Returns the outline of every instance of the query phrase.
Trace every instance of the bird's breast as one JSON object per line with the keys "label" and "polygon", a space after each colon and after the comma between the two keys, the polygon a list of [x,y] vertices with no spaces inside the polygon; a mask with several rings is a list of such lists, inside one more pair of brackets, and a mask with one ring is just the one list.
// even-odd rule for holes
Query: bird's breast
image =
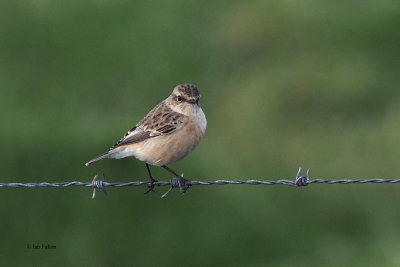
{"label": "bird's breast", "polygon": [[207,122],[204,114],[200,108],[200,112],[194,116],[186,116],[184,122],[178,130],[167,135],[163,135],[152,138],[145,141],[141,155],[143,160],[154,165],[165,165],[173,163],[181,159],[190,153],[200,142],[205,132]]}

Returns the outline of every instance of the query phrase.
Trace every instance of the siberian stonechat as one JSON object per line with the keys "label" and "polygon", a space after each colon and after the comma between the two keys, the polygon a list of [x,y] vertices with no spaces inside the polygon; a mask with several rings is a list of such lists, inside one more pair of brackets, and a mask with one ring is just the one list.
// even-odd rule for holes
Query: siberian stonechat
{"label": "siberian stonechat", "polygon": [[181,159],[190,153],[198,144],[202,138],[205,132],[207,123],[206,118],[199,104],[200,93],[197,87],[191,84],[182,84],[175,87],[171,95],[155,107],[119,141],[107,152],[87,162],[86,166],[96,161],[107,158],[116,158],[116,159],[133,156],[140,160],[145,162],[149,177],[149,188],[148,192],[152,190],[156,181],[153,177],[150,170],[149,164],[163,167],[180,179],[180,183],[185,183],[187,180],[182,177],[165,165],[173,163]]}

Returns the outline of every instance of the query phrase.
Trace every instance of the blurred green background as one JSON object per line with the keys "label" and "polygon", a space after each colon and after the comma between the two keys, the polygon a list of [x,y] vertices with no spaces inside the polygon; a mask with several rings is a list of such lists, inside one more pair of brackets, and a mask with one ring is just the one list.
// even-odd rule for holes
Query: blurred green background
{"label": "blurred green background", "polygon": [[[95,174],[105,172],[109,183],[148,179],[144,163],[134,159],[107,160],[85,167],[84,163],[106,150],[118,140],[155,105],[168,96],[178,83],[195,83],[202,93],[201,105],[208,119],[206,135],[196,150],[186,158],[170,167],[190,179],[294,179],[299,165],[312,169],[312,178],[388,178],[400,176],[400,87],[400,1],[394,1],[96,1],[6,1],[0,2],[0,94],[1,182],[39,182],[90,181]],[[159,199],[168,187],[157,188],[156,193],[144,195],[145,187],[109,188],[107,198],[100,191],[93,201],[90,188],[0,188],[1,266],[23,265],[58,266],[108,266],[121,265],[152,266],[225,265],[248,266],[400,266],[400,184],[369,185],[314,185],[304,188],[281,186],[227,186],[193,187],[182,197],[176,189],[165,199]],[[43,244],[57,245],[55,250],[27,250],[26,244]],[[152,167],[155,177],[162,181],[172,178],[164,169]]]}

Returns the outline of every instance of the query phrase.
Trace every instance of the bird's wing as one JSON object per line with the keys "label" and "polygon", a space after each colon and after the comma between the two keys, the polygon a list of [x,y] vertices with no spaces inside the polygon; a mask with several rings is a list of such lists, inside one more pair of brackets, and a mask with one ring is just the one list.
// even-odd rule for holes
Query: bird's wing
{"label": "bird's wing", "polygon": [[170,134],[179,129],[184,121],[185,115],[175,112],[171,109],[163,102],[158,105],[146,115],[144,119],[141,121],[129,131],[125,135],[122,139],[117,142],[111,149],[114,149],[120,146],[139,142],[147,139],[152,138],[157,136]]}

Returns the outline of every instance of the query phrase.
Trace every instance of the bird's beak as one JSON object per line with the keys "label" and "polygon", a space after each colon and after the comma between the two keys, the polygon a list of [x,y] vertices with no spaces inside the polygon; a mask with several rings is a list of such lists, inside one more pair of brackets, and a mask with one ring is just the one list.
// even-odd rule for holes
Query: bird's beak
{"label": "bird's beak", "polygon": [[197,104],[197,100],[195,99],[191,99],[187,101],[192,104]]}

